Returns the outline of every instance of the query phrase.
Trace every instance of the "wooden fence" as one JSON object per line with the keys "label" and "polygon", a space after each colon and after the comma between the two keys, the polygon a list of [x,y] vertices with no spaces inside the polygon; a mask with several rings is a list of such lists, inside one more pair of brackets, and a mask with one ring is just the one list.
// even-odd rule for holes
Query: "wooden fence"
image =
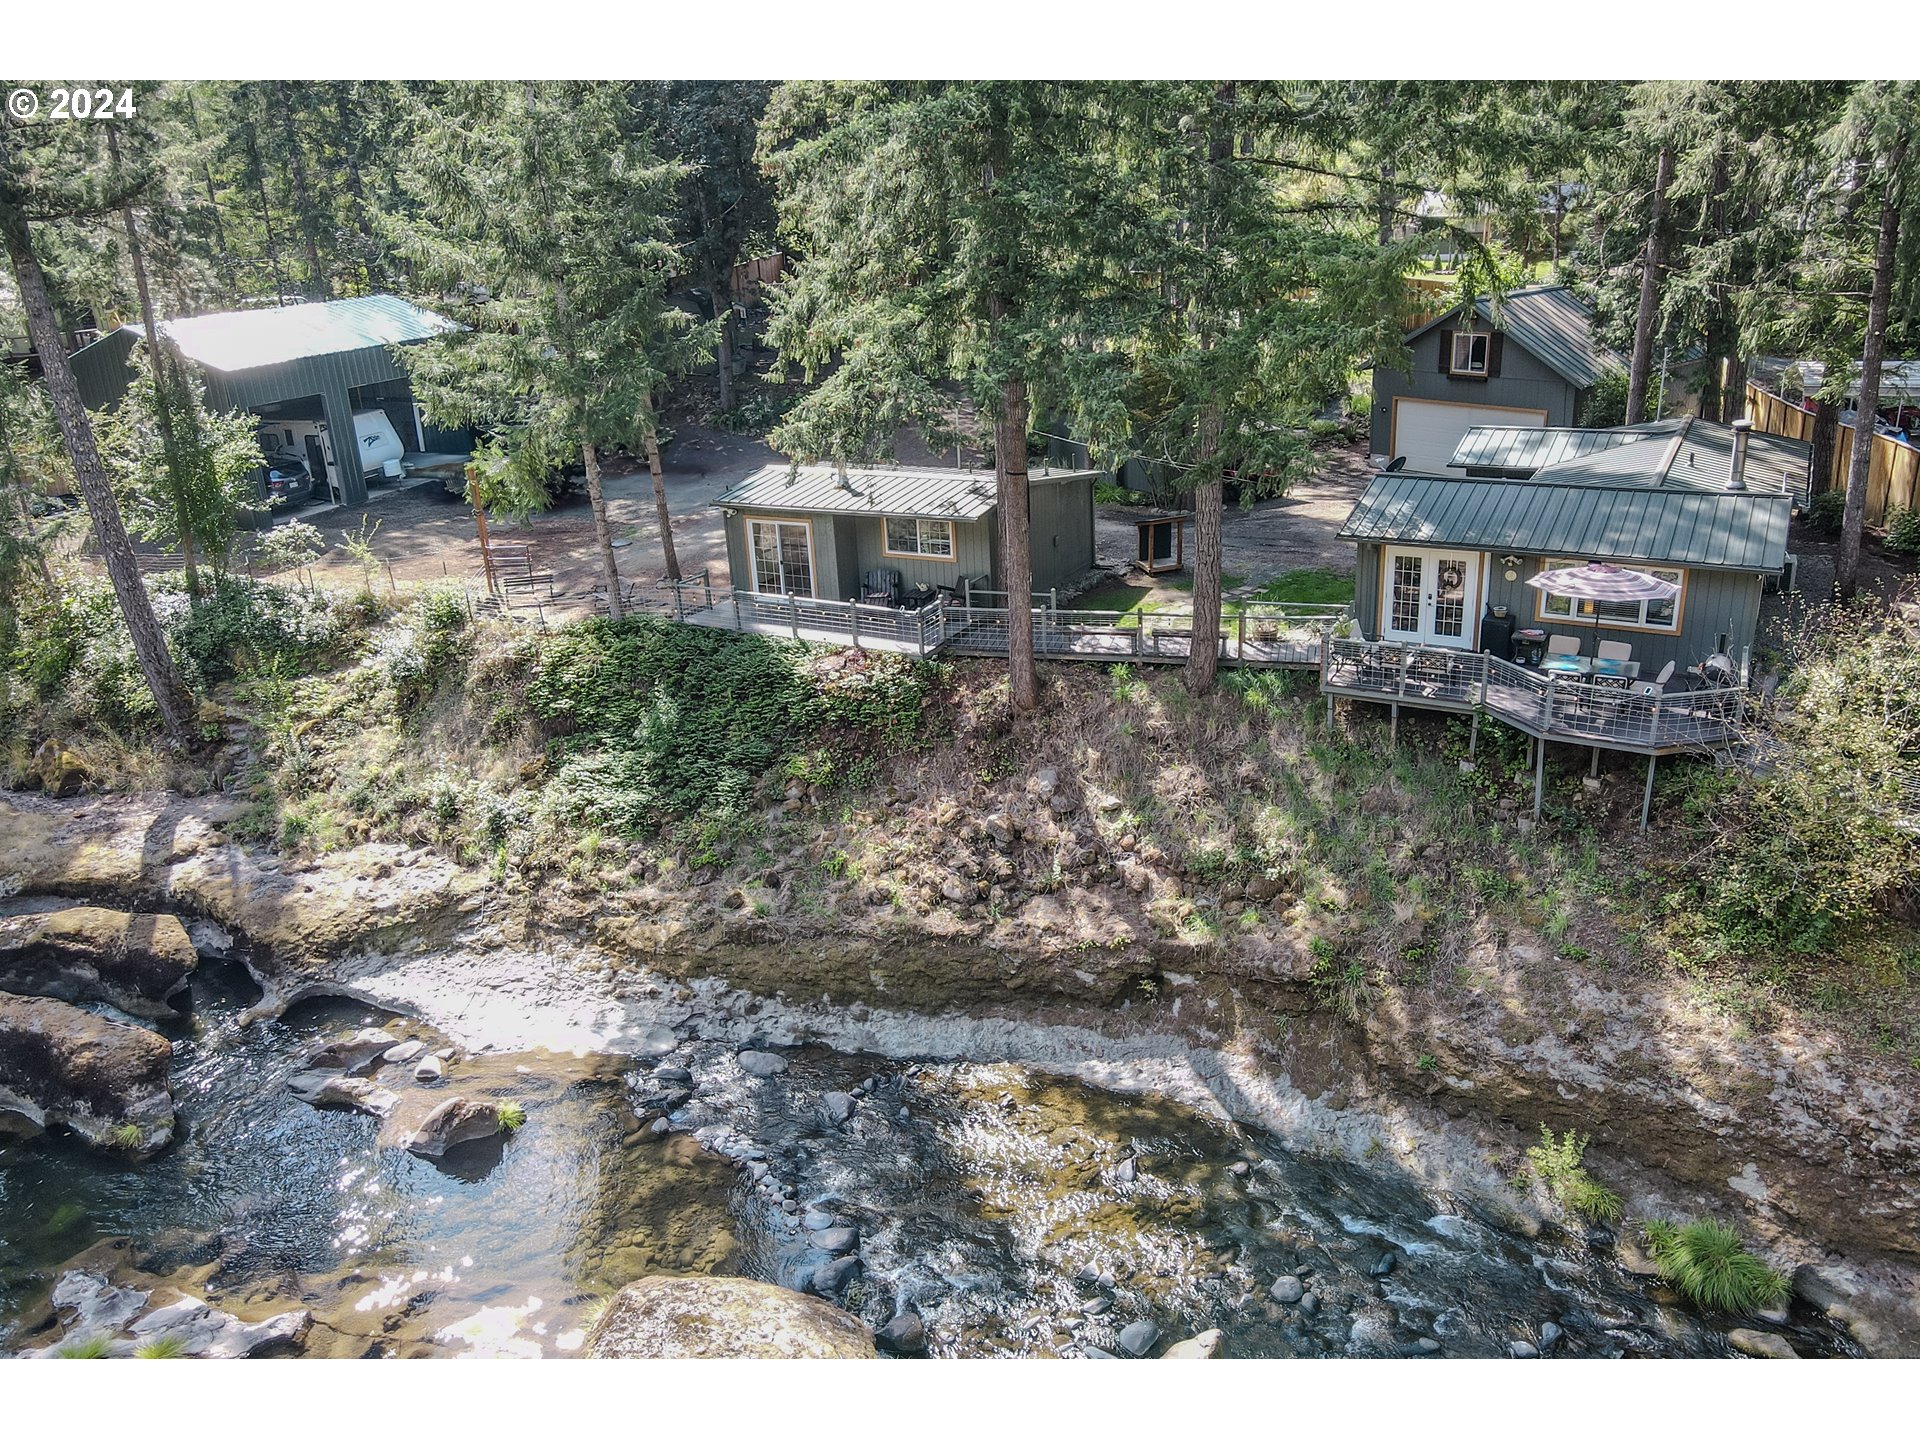
{"label": "wooden fence", "polygon": [[[1872,526],[1884,525],[1890,509],[1915,508],[1920,502],[1920,448],[1877,433],[1872,440],[1865,523]],[[1806,441],[1812,440],[1815,418],[1812,408],[1788,401],[1751,381],[1746,386],[1746,414],[1759,432]],[[1854,443],[1854,427],[1843,424],[1838,426],[1830,476],[1823,485],[1816,476],[1813,488],[1845,491]]]}

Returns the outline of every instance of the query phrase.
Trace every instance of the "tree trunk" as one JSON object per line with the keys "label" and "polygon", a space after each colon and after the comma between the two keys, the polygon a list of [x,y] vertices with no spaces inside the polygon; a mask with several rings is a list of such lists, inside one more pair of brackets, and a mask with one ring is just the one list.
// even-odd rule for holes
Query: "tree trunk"
{"label": "tree trunk", "polygon": [[121,515],[99,458],[90,422],[71,371],[43,271],[34,253],[25,212],[0,197],[0,235],[12,264],[47,387],[72,462],[76,481],[87,506],[141,671],[154,697],[161,724],[170,741],[183,747],[190,743],[193,700],[179,676],[141,579]]}
{"label": "tree trunk", "polygon": [[582,454],[586,472],[589,499],[607,592],[609,617],[616,621],[624,618],[624,607],[619,574],[606,507],[596,447],[591,440],[583,440]]}
{"label": "tree trunk", "polygon": [[1398,192],[1395,185],[1396,171],[1392,164],[1384,164],[1379,169],[1376,192],[1377,226],[1377,242],[1383,248],[1392,242],[1397,217]]}
{"label": "tree trunk", "polygon": [[717,354],[719,389],[719,409],[730,412],[735,403],[734,350],[734,316],[731,301],[720,295],[722,303]]}
{"label": "tree trunk", "polygon": [[1880,210],[1875,260],[1863,348],[1858,411],[1854,431],[1839,554],[1836,566],[1836,590],[1842,599],[1852,599],[1857,590],[1873,442],[1879,398],[1886,329],[1900,229],[1901,174],[1908,142],[1903,134],[1889,157],[1887,183]]}
{"label": "tree trunk", "polygon": [[1028,397],[1025,382],[1014,378],[1003,383],[1001,407],[995,423],[996,501],[1001,582],[1007,593],[1009,667],[1013,708],[1018,712],[1029,712],[1038,706],[1038,684],[1034,658],[1029,484],[1027,461]]}
{"label": "tree trunk", "polygon": [[286,285],[277,241],[274,233],[270,200],[266,186],[264,164],[259,150],[257,128],[249,119],[244,132],[248,157],[261,209],[261,215],[269,260],[276,287],[277,298],[283,305],[286,301]]}
{"label": "tree trunk", "polygon": [[1636,424],[1645,419],[1654,334],[1657,322],[1662,231],[1665,215],[1667,189],[1671,182],[1674,166],[1674,151],[1664,146],[1659,153],[1645,239],[1641,282],[1629,375],[1629,387],[1625,423]]}
{"label": "tree trunk", "polygon": [[682,579],[672,528],[658,437],[658,429],[650,399],[643,409],[646,421],[645,450],[650,477],[667,578],[674,581]]}
{"label": "tree trunk", "polygon": [[1823,494],[1833,488],[1833,471],[1839,424],[1838,410],[1833,404],[1823,399],[1816,399],[1809,466],[1809,495]]}
{"label": "tree trunk", "polygon": [[308,298],[327,299],[331,294],[330,284],[323,270],[313,223],[312,203],[288,85],[284,82],[278,82],[282,124],[287,146],[290,184],[306,252],[310,288],[316,293]]}
{"label": "tree trunk", "polygon": [[[1197,696],[1211,689],[1217,679],[1222,595],[1224,482],[1218,475],[1197,485],[1193,493],[1194,521],[1194,567],[1192,637],[1182,680],[1187,690]],[[1211,454],[1216,450],[1221,418],[1217,407],[1209,407],[1201,419],[1203,443]],[[1204,435],[1210,426],[1214,438],[1210,444]]]}
{"label": "tree trunk", "polygon": [[[173,422],[173,392],[159,335],[135,213],[130,199],[121,209],[140,308],[154,387],[155,419],[161,435],[163,458],[175,511],[175,528],[183,560],[190,604],[197,605],[201,596],[190,510],[179,469],[181,464]],[[109,154],[117,170],[121,160],[117,136],[109,126],[107,136]]]}
{"label": "tree trunk", "polygon": [[[210,164],[203,158],[201,169],[224,289],[230,301],[237,298],[232,257],[227,241],[219,200]],[[204,143],[191,86],[183,88],[191,132],[197,145]]]}

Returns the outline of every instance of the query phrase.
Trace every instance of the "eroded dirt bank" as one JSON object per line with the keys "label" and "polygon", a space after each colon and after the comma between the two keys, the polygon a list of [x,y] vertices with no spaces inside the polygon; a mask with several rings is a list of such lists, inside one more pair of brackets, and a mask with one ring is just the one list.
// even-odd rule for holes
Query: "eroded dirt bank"
{"label": "eroded dirt bank", "polygon": [[1539,1199],[1508,1180],[1540,1123],[1592,1132],[1589,1162],[1638,1215],[1733,1215],[1778,1267],[1820,1266],[1803,1277],[1875,1353],[1920,1354],[1914,1275],[1920,1251],[1914,1088],[1893,1057],[1879,1066],[1815,1031],[1794,1027],[1756,1035],[1631,980],[1568,964],[1519,927],[1472,936],[1458,984],[1382,987],[1339,1015],[1307,948],[1158,934],[1120,885],[1092,895],[1036,895],[1011,917],[846,903],[821,916],[784,913],[731,885],[661,876],[595,899],[499,895],[479,876],[429,852],[367,845],[302,864],[230,842],[231,802],[157,797],[80,799],[0,798],[0,886],[8,891],[134,903],[212,922],[237,939],[275,1009],[309,993],[346,993],[421,1015],[471,1047],[626,1050],[661,1024],[714,1038],[811,1041],[887,1054],[1006,1059],[1124,1089],[1151,1089],[1272,1131],[1297,1147],[1393,1160],[1435,1188],[1497,1196],[1522,1219],[1540,1216]]}

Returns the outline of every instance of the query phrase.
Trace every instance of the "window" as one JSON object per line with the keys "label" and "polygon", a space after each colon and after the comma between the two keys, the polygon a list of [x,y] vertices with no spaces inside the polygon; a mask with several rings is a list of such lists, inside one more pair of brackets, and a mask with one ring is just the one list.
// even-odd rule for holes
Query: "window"
{"label": "window", "polygon": [[[1680,569],[1645,566],[1621,566],[1681,585],[1681,592],[1668,599],[1636,602],[1605,602],[1583,601],[1575,602],[1569,598],[1540,592],[1538,615],[1540,619],[1558,619],[1587,624],[1677,632],[1686,572]],[[1552,559],[1542,562],[1546,570],[1584,565],[1584,560]]]}
{"label": "window", "polygon": [[1449,374],[1484,377],[1490,373],[1491,335],[1483,332],[1459,332],[1454,335]]}
{"label": "window", "polygon": [[884,552],[889,555],[916,556],[939,559],[952,559],[954,554],[953,526],[950,520],[900,517],[886,517]]}

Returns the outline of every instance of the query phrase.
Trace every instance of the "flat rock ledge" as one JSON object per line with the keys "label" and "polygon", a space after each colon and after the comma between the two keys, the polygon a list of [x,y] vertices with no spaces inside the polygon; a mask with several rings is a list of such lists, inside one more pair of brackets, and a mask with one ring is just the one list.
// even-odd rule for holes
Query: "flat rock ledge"
{"label": "flat rock ledge", "polygon": [[[188,1358],[249,1358],[298,1347],[311,1328],[311,1314],[305,1310],[288,1311],[253,1323],[211,1306],[203,1299],[173,1291],[156,1292],[114,1285],[103,1274],[75,1269],[60,1276],[49,1300],[66,1328],[62,1338],[49,1345],[21,1352],[21,1358],[60,1358],[79,1353],[98,1359],[148,1355]],[[175,1297],[155,1304],[161,1293]]]}
{"label": "flat rock ledge", "polygon": [[93,906],[79,906],[50,912],[0,918],[0,990],[70,1001],[100,1001],[141,1019],[167,1019],[173,1014],[168,1001],[185,986],[197,964],[197,952],[181,920],[172,914],[135,913]]}
{"label": "flat rock ledge", "polygon": [[638,1358],[877,1359],[874,1334],[860,1319],[822,1300],[766,1283],[737,1278],[648,1276],[625,1287],[613,1299],[587,1339],[586,1354],[596,1358]]}
{"label": "flat rock ledge", "polygon": [[59,1000],[0,994],[0,1115],[9,1116],[3,1128],[14,1135],[32,1135],[55,1124],[64,1126],[92,1145],[133,1158],[143,1158],[164,1148],[172,1138],[175,1116],[167,1077],[173,1048],[165,1038],[139,1026],[108,1020]]}

